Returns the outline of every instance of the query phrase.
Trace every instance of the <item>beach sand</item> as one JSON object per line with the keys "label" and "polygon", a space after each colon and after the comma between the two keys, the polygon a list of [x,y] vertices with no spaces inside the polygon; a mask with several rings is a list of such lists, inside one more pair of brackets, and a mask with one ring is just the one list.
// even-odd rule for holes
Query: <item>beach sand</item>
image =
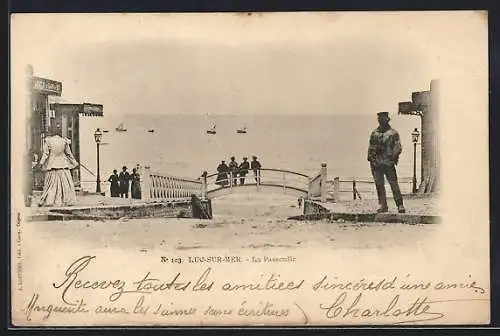
{"label": "beach sand", "polygon": [[419,225],[375,223],[361,223],[318,221],[301,221],[287,220],[287,217],[302,214],[295,198],[281,195],[249,194],[236,194],[213,200],[214,218],[210,220],[157,218],[151,219],[127,219],[103,221],[65,221],[33,222],[26,226],[24,233],[27,240],[31,234],[39,241],[56,245],[65,244],[73,240],[90,248],[110,248],[145,252],[155,250],[178,250],[219,249],[267,249],[278,248],[297,249],[310,248],[357,249],[385,248],[416,244],[425,239],[435,231],[436,225]]}

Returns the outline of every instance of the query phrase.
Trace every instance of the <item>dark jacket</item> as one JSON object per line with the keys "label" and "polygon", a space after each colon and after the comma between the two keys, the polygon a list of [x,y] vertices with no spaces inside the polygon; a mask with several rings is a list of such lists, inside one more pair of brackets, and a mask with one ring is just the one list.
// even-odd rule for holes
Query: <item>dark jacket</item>
{"label": "dark jacket", "polygon": [[217,170],[218,174],[216,180],[216,184],[224,185],[228,183],[227,178],[228,180],[228,174],[229,168],[225,163],[223,164],[219,164],[219,167],[218,165]]}
{"label": "dark jacket", "polygon": [[220,173],[227,173],[229,171],[229,167],[225,164],[219,164],[219,166],[217,168],[217,172]]}
{"label": "dark jacket", "polygon": [[367,159],[373,165],[397,165],[402,149],[398,132],[390,127],[386,130],[384,130],[379,127],[371,133],[369,144]]}
{"label": "dark jacket", "polygon": [[130,179],[131,181],[131,177],[129,173],[127,172],[123,172],[123,171],[119,173],[120,188],[122,191],[123,192],[128,192],[129,184]]}
{"label": "dark jacket", "polygon": [[229,171],[233,173],[233,175],[238,172],[238,167],[239,167],[237,162],[235,161],[230,161],[228,166],[229,170]]}
{"label": "dark jacket", "polygon": [[248,161],[244,161],[240,164],[239,169],[239,174],[243,176],[247,174],[250,167],[250,165]]}
{"label": "dark jacket", "polygon": [[132,198],[139,199],[141,198],[141,193],[140,178],[140,174],[136,172],[137,173],[133,173],[130,175],[131,179],[131,194]]}
{"label": "dark jacket", "polygon": [[119,192],[119,178],[118,174],[113,174],[108,178],[108,182],[110,182],[110,188],[111,196],[117,196]]}
{"label": "dark jacket", "polygon": [[118,185],[119,179],[119,178],[118,174],[113,174],[108,178],[108,182],[110,182],[112,186],[114,185]]}
{"label": "dark jacket", "polygon": [[256,171],[261,169],[261,165],[259,161],[255,160],[256,161],[252,161],[250,165],[252,170]]}

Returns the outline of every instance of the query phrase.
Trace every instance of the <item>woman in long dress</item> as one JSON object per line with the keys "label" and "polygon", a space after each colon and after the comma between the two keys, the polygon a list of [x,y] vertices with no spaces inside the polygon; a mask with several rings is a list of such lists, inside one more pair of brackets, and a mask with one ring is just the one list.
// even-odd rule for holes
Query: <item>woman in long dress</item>
{"label": "woman in long dress", "polygon": [[224,160],[218,165],[217,170],[218,174],[215,183],[223,187],[227,185],[229,182],[228,177],[229,167],[226,165]]}
{"label": "woman in long dress", "polygon": [[43,154],[38,164],[45,173],[44,182],[44,187],[41,198],[39,202],[39,206],[61,206],[74,205],[76,202],[76,195],[74,183],[71,172],[71,170],[77,167],[78,163],[74,157],[70,147],[70,140],[61,136],[61,129],[54,127],[49,136],[45,138],[43,148]]}
{"label": "woman in long dress", "polygon": [[114,171],[113,169],[113,174],[108,178],[108,182],[110,182],[110,189],[111,197],[119,197],[120,186],[119,185],[119,178],[116,168]]}
{"label": "woman in long dress", "polygon": [[134,199],[140,199],[141,197],[140,177],[140,174],[138,173],[136,168],[133,168],[133,170],[131,176],[131,197]]}

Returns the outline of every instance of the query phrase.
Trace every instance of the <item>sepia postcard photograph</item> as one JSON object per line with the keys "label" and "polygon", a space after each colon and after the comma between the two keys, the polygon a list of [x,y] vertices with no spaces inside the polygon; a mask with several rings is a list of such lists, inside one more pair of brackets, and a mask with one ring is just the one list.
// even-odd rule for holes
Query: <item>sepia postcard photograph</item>
{"label": "sepia postcard photograph", "polygon": [[413,12],[281,12],[201,13],[15,14],[11,16],[10,149],[11,175],[10,269],[11,321],[15,327],[206,326],[349,326],[482,325],[490,323],[488,119],[488,13],[484,11],[417,11]]}

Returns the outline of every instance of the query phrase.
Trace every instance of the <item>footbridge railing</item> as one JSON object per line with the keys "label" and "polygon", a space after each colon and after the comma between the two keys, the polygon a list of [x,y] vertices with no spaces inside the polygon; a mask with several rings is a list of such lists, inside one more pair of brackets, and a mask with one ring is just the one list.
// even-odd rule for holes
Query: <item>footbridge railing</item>
{"label": "footbridge railing", "polygon": [[[376,189],[373,179],[365,178],[341,178],[337,177],[332,180],[327,180],[327,195],[328,199],[334,199],[337,201],[340,199],[350,200],[365,199],[370,199],[377,198]],[[402,194],[412,194],[412,177],[399,177],[399,184]],[[386,181],[386,190],[390,191],[390,187]]]}
{"label": "footbridge railing", "polygon": [[[263,168],[256,172],[251,170],[243,176],[239,173],[228,172],[226,175],[217,173],[210,174],[204,173],[198,178],[181,177],[153,171],[149,166],[143,167],[140,172],[141,199],[145,201],[162,201],[189,200],[193,195],[205,200],[248,189],[258,191],[289,194],[298,197],[323,202],[332,201],[336,202],[342,199],[363,199],[376,197],[374,182],[370,179],[342,178],[336,177],[328,180],[327,168],[326,164],[322,164],[317,174],[312,176],[302,173],[284,169]],[[402,193],[411,193],[411,178],[399,178]],[[95,181],[87,181],[83,180],[82,185],[91,191],[95,186]],[[103,182],[105,191],[109,189],[109,183]]]}
{"label": "footbridge railing", "polygon": [[189,200],[193,194],[202,199],[207,192],[202,179],[194,179],[169,175],[162,173],[151,171],[150,167],[146,166],[141,171],[141,199],[147,201],[176,200]]}
{"label": "footbridge railing", "polygon": [[205,172],[198,179],[175,176],[154,171],[148,166],[143,167],[140,173],[141,199],[145,201],[180,200],[189,200],[194,194],[201,199],[211,199],[246,189],[275,193],[283,193],[306,199],[323,202],[339,200],[340,186],[341,180],[337,177],[332,180],[328,180],[326,164],[322,164],[318,173],[312,176],[286,169],[262,168],[256,171],[250,170],[245,175],[240,172],[215,173],[209,174]]}
{"label": "footbridge railing", "polygon": [[247,173],[239,171],[233,172],[222,172],[202,175],[203,184],[206,185],[206,198],[210,199],[224,195],[230,194],[238,191],[252,189],[256,191],[262,191],[276,193],[283,193],[306,199],[316,199],[320,201],[326,202],[328,197],[327,188],[327,169],[326,164],[322,164],[320,172],[315,176],[311,177],[305,174],[286,169],[264,168],[254,171],[250,169]]}

